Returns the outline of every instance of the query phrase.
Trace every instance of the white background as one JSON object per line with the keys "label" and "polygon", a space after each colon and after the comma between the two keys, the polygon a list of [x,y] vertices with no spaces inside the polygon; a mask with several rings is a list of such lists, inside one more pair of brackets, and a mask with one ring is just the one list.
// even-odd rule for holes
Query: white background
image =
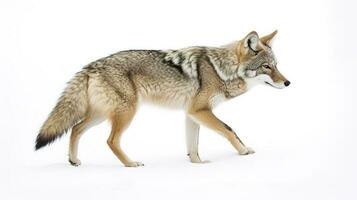
{"label": "white background", "polygon": [[[356,40],[356,5],[351,1],[223,1],[187,1],[96,1],[25,1],[9,0],[0,2],[1,140],[0,199],[190,199],[356,199],[356,126]],[[68,134],[49,147],[37,152],[33,150],[35,138],[40,127],[55,104],[67,81],[87,63],[121,50],[132,49],[170,49],[196,45],[219,46],[243,37],[254,29],[262,36],[276,29],[280,30],[273,47],[278,59],[280,71],[293,83],[283,91],[263,86],[258,87],[246,94],[223,104],[215,110],[216,114],[236,131],[243,141],[257,151],[255,155],[239,156],[226,140],[206,128],[201,129],[200,152],[202,158],[210,160],[210,164],[198,165],[187,161],[184,139],[184,112],[163,109],[146,105],[142,106],[124,137],[123,146],[131,158],[146,163],[144,168],[124,168],[105,144],[111,128],[106,122],[89,130],[81,139],[79,151],[82,166],[75,168],[67,163]]]}

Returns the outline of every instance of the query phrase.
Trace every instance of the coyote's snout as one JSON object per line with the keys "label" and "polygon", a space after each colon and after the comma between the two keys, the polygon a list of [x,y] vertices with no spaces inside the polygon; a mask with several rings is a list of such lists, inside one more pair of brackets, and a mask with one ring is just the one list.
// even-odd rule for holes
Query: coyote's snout
{"label": "coyote's snout", "polygon": [[256,32],[252,32],[242,39],[222,47],[192,47],[175,50],[136,50],[122,51],[91,63],[84,67],[69,83],[55,107],[42,127],[36,141],[36,150],[56,140],[68,130],[72,129],[69,148],[69,162],[76,166],[80,164],[77,153],[79,139],[87,129],[107,119],[111,121],[112,127],[111,132],[107,142],[111,150],[126,167],[134,167],[143,165],[142,163],[133,161],[124,153],[120,146],[121,136],[132,120],[138,107],[139,98],[148,101],[163,105],[184,109],[186,113],[186,127],[187,151],[191,162],[198,163],[202,162],[198,154],[198,146],[199,126],[203,125],[223,135],[241,155],[245,155],[255,153],[252,149],[244,145],[232,128],[220,120],[213,114],[212,109],[220,102],[241,95],[257,84],[263,84],[278,88],[288,87],[291,83],[278,71],[276,59],[271,48],[271,42],[277,31],[260,38]]}

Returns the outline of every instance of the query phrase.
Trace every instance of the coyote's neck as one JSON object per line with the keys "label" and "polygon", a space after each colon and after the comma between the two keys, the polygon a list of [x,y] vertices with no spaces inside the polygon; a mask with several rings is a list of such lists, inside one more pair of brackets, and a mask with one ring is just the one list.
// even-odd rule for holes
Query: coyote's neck
{"label": "coyote's neck", "polygon": [[221,47],[216,49],[211,49],[208,57],[209,57],[215,70],[220,78],[224,81],[225,85],[225,95],[227,99],[235,97],[247,91],[247,86],[242,74],[242,67],[240,65],[237,53],[237,48],[239,45],[239,41],[237,41]]}
{"label": "coyote's neck", "polygon": [[231,81],[239,78],[238,73],[239,66],[238,57],[236,53],[236,47],[237,43],[233,43],[219,48],[209,48],[207,51],[207,55],[215,70],[219,77],[224,81]]}

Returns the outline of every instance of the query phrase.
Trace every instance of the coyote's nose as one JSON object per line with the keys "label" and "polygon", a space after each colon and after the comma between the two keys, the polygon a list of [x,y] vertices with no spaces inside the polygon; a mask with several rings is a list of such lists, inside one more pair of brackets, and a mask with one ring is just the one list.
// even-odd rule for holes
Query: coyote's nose
{"label": "coyote's nose", "polygon": [[290,85],[290,80],[289,82],[288,80],[284,82],[284,84],[286,87]]}

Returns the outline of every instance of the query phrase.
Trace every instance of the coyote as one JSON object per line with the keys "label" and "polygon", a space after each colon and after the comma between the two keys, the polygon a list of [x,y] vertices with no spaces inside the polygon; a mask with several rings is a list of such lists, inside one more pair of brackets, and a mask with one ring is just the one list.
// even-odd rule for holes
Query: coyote
{"label": "coyote", "polygon": [[35,148],[37,150],[54,141],[72,128],[69,147],[69,162],[75,166],[82,164],[77,156],[77,152],[79,140],[83,133],[91,127],[107,119],[110,120],[112,126],[110,135],[107,141],[110,148],[120,161],[127,167],[133,167],[144,166],[141,162],[132,161],[125,153],[120,146],[121,136],[132,120],[137,110],[138,104],[143,101],[147,101],[162,105],[184,109],[186,116],[186,128],[187,152],[191,162],[196,163],[202,163],[198,153],[199,127],[203,125],[224,136],[230,142],[240,155],[246,155],[254,153],[253,149],[246,146],[232,129],[213,114],[212,109],[219,103],[242,94],[258,84],[263,84],[278,88],[285,88],[291,83],[278,71],[276,59],[271,48],[271,42],[277,31],[260,38],[254,30],[240,40],[221,47],[190,47],[177,50],[131,50],[119,52],[93,62],[87,65],[71,79],[55,107],[41,128],[37,137]]}

